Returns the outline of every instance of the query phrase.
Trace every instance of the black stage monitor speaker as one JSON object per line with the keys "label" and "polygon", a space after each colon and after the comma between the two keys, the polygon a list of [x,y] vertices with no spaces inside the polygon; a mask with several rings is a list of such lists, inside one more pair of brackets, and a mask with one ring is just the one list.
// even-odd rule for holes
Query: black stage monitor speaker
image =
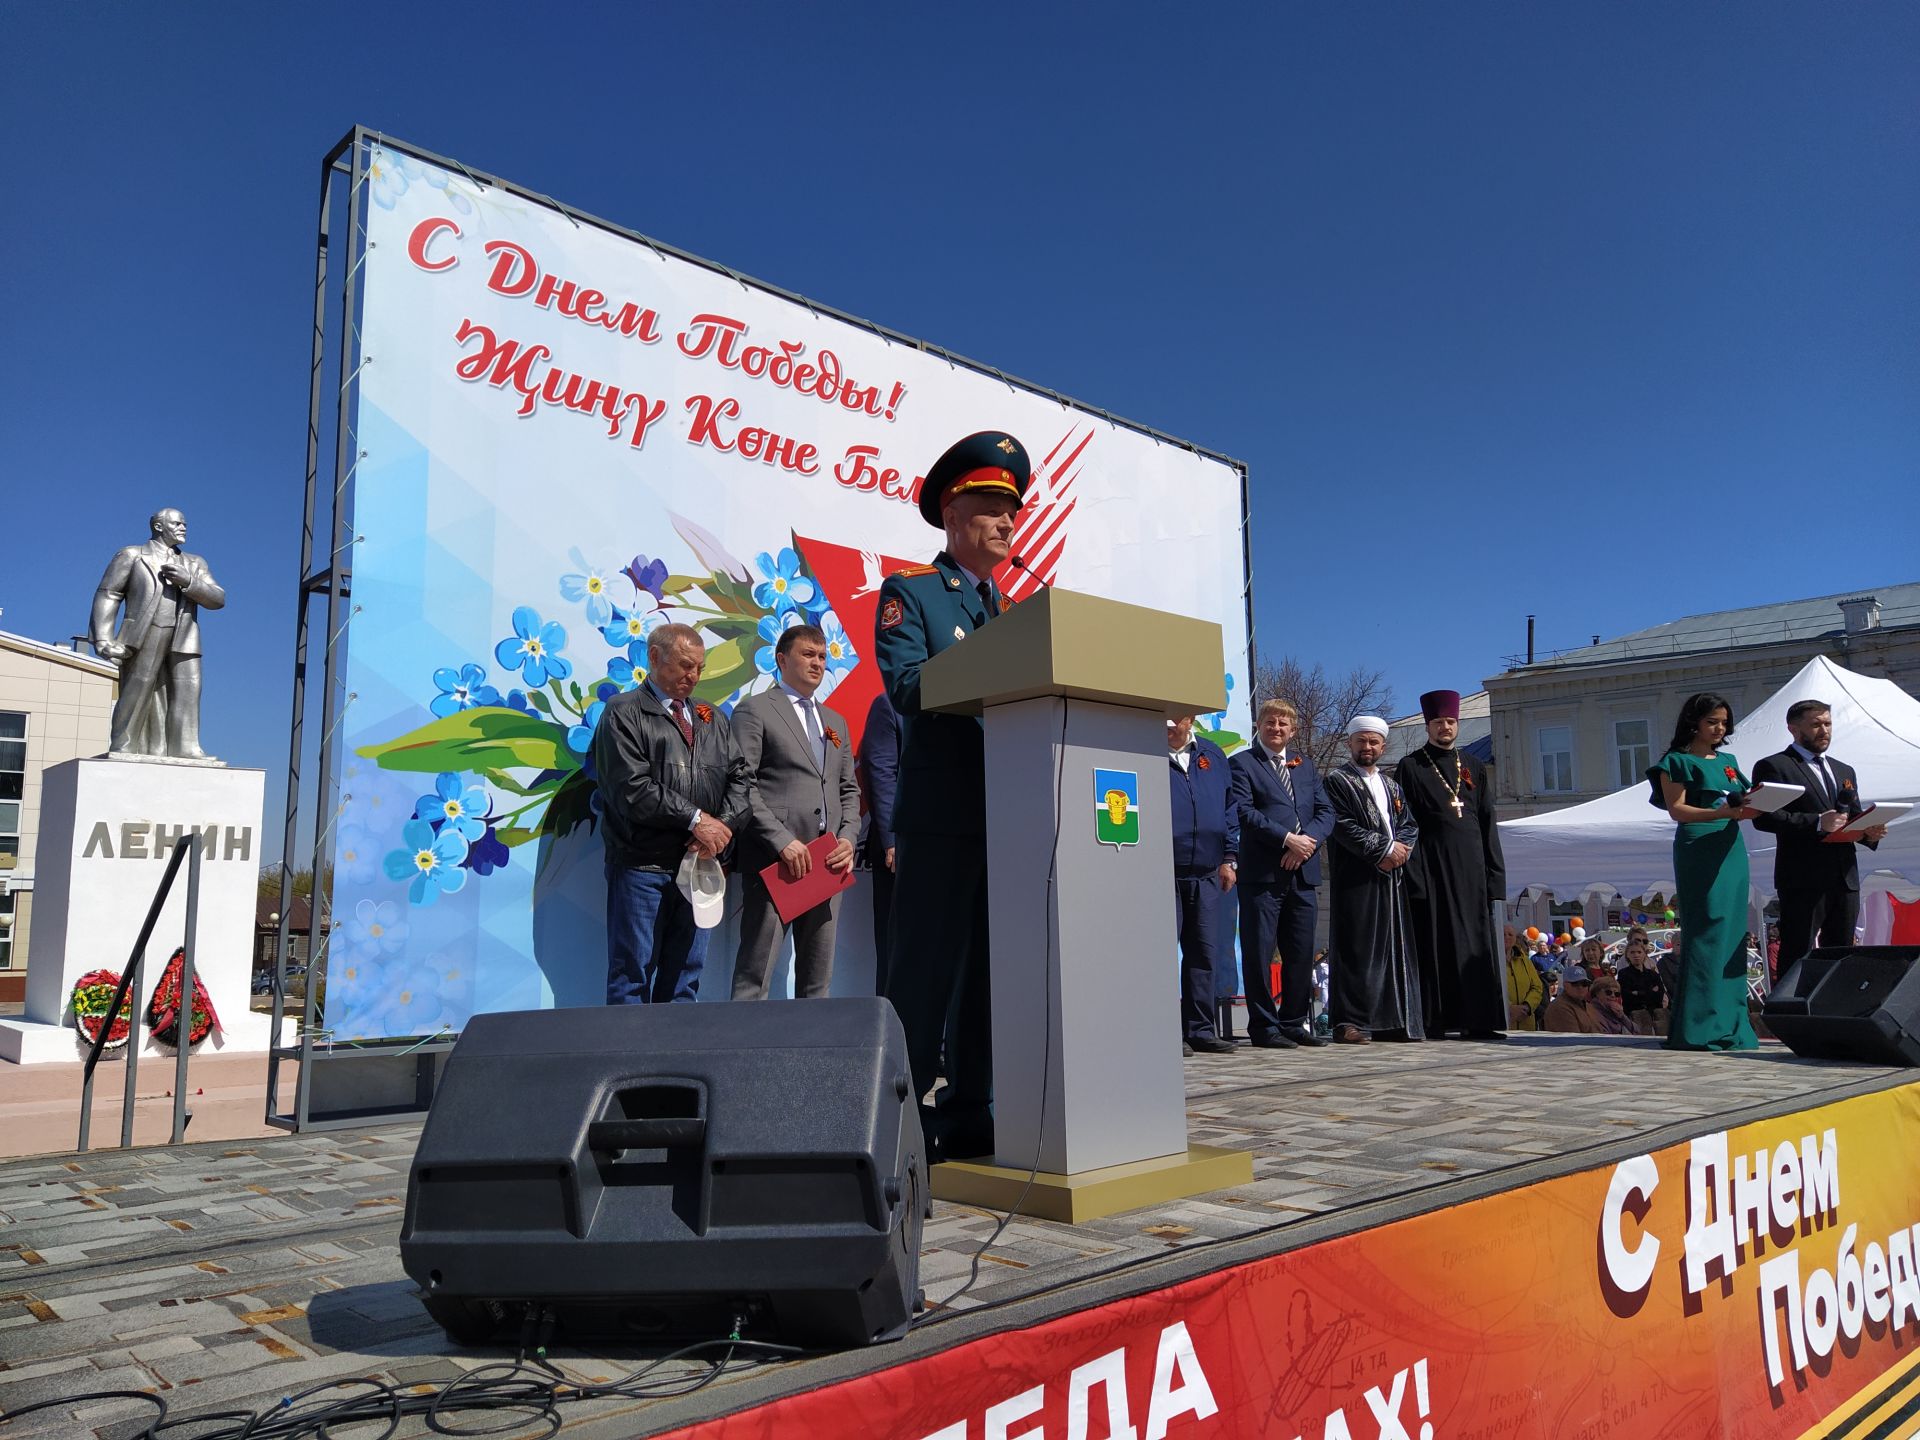
{"label": "black stage monitor speaker", "polygon": [[917,1303],[917,1259],[928,1202],[926,1156],[901,1024],[888,1001],[854,998],[731,1004],[642,1005],[479,1015],[471,1019],[447,1061],[411,1169],[400,1251],[430,1315],[460,1344],[528,1335],[530,1326],[639,1341],[743,1335],[813,1348],[852,1347],[904,1335]]}
{"label": "black stage monitor speaker", "polygon": [[1811,1057],[1864,1061],[1890,1065],[1920,1066],[1920,962],[1920,946],[1883,946],[1818,949],[1785,971],[1765,1002],[1763,1014],[1768,1028],[1798,1054]]}

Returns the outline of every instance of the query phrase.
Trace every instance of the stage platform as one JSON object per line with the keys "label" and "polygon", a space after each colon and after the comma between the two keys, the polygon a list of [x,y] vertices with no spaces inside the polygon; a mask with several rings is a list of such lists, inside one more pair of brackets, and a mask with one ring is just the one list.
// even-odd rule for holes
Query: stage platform
{"label": "stage platform", "polygon": [[[926,1228],[920,1276],[935,1313],[898,1345],[731,1371],[698,1395],[652,1402],[598,1401],[567,1409],[565,1433],[580,1440],[649,1435],[937,1353],[985,1335],[1036,1325],[1076,1311],[1562,1175],[1599,1168],[1701,1135],[1915,1082],[1920,1072],[1799,1059],[1775,1043],[1743,1055],[1672,1055],[1650,1041],[1532,1036],[1500,1045],[1453,1042],[1199,1056],[1184,1062],[1193,1142],[1254,1152],[1252,1184],[1071,1227],[1017,1216],[982,1259],[977,1283],[948,1307],[999,1216],[941,1203]],[[0,1409],[92,1390],[159,1388],[177,1417],[205,1410],[263,1407],[327,1379],[369,1375],[400,1384],[442,1382],[511,1352],[456,1353],[422,1313],[400,1268],[396,1240],[417,1125],[387,1125],[303,1136],[19,1159],[0,1166]],[[134,1401],[41,1411],[7,1433],[119,1436],[145,1411]],[[586,1353],[557,1343],[552,1358],[573,1377],[603,1381],[631,1369],[647,1352]]]}

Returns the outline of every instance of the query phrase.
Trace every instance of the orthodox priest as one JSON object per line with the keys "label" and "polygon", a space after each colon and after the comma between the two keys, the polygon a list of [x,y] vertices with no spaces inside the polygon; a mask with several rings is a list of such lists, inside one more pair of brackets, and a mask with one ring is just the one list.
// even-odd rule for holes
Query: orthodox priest
{"label": "orthodox priest", "polygon": [[1419,1040],[1426,1038],[1419,967],[1412,947],[1404,874],[1419,837],[1418,827],[1398,785],[1376,768],[1388,741],[1387,721],[1365,714],[1350,721],[1346,735],[1351,760],[1326,776],[1325,787],[1336,818],[1330,840],[1330,1016],[1335,1044],[1366,1044],[1372,1039]]}
{"label": "orthodox priest", "polygon": [[1398,782],[1418,829],[1419,842],[1406,869],[1410,912],[1425,1009],[1426,1032],[1432,1039],[1451,1034],[1474,1040],[1502,1040],[1506,1011],[1491,911],[1492,902],[1504,898],[1505,878],[1491,786],[1484,764],[1456,749],[1461,695],[1447,690],[1423,693],[1420,702],[1429,742],[1406,756],[1397,767]]}

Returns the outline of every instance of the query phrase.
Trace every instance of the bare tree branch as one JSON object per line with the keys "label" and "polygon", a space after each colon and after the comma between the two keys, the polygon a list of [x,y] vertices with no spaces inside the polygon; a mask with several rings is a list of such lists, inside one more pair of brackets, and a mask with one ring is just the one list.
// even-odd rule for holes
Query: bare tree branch
{"label": "bare tree branch", "polygon": [[1372,713],[1390,717],[1395,698],[1383,671],[1356,667],[1340,677],[1330,677],[1318,661],[1308,670],[1293,656],[1283,656],[1275,663],[1261,663],[1254,678],[1254,712],[1265,699],[1280,698],[1291,702],[1299,714],[1298,746],[1323,773],[1348,759],[1344,739],[1346,725],[1355,715]]}

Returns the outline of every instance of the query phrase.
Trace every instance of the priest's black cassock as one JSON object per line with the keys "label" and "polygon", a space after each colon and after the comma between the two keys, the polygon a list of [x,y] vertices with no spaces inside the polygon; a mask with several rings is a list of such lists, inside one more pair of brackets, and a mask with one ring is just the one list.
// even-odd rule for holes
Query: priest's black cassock
{"label": "priest's black cassock", "polygon": [[1425,1038],[1421,982],[1411,938],[1405,886],[1406,867],[1383,873],[1377,866],[1397,841],[1417,851],[1418,827],[1394,780],[1381,776],[1391,821],[1383,815],[1362,770],[1351,761],[1326,775],[1325,787],[1336,817],[1330,845],[1329,1019],[1334,1026],[1349,1025],[1371,1033],[1404,1031],[1409,1039]]}
{"label": "priest's black cassock", "polygon": [[1424,997],[1427,1035],[1437,1038],[1447,1032],[1491,1033],[1505,1030],[1507,1014],[1490,906],[1505,895],[1504,865],[1496,824],[1492,788],[1484,764],[1460,751],[1427,744],[1399,761],[1396,776],[1419,830],[1419,842],[1407,867],[1410,911]]}

